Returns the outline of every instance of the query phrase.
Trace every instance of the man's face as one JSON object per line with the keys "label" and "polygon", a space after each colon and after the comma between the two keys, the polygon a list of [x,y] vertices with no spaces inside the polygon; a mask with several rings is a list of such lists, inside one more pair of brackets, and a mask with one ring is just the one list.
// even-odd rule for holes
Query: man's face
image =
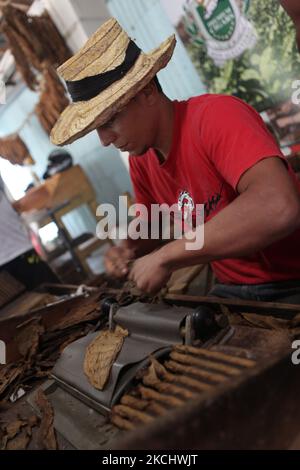
{"label": "man's face", "polygon": [[127,151],[131,155],[139,156],[143,154],[154,145],[154,130],[150,124],[150,111],[146,106],[147,98],[140,93],[134,98],[118,113],[108,122],[104,125],[97,129],[99,137],[103,146],[108,146],[112,144],[121,151]]}

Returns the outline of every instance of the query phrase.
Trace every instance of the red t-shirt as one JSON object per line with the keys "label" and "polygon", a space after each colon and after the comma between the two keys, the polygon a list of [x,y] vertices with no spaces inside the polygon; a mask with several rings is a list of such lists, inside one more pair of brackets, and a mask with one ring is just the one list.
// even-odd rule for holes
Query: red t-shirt
{"label": "red t-shirt", "polygon": [[[171,151],[165,163],[160,164],[155,153],[151,148],[144,156],[130,157],[130,171],[137,203],[145,204],[149,211],[151,203],[165,203],[171,206],[177,203],[180,195],[184,194],[192,198],[194,204],[205,204],[205,221],[207,221],[229,204],[239,195],[236,188],[241,177],[246,170],[265,158],[277,156],[284,158],[274,139],[265,126],[259,114],[251,107],[237,98],[223,95],[204,95],[182,102],[174,102],[175,108],[174,130]],[[300,229],[286,238],[251,256],[240,258],[219,260],[210,263],[219,281],[228,284],[258,284],[283,280],[300,279]],[[300,184],[289,166],[290,175],[297,183],[300,191]]]}

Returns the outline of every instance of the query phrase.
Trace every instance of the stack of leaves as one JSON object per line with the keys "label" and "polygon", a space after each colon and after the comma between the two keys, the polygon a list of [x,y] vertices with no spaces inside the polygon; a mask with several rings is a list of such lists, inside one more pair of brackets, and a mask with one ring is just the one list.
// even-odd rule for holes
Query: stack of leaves
{"label": "stack of leaves", "polygon": [[17,327],[14,342],[22,358],[16,362],[0,366],[0,406],[7,403],[11,397],[17,393],[20,388],[26,391],[31,388],[34,380],[50,376],[49,374],[64,348],[74,341],[96,330],[105,320],[99,311],[99,293],[86,299],[78,298],[72,305],[71,311],[61,303],[59,307],[61,313],[60,318],[50,325],[45,321],[43,321],[42,313],[36,315]]}
{"label": "stack of leaves", "polygon": [[3,9],[2,30],[6,36],[13,54],[15,58],[17,66],[27,86],[32,90],[36,90],[38,86],[38,81],[36,76],[36,72],[42,72],[43,64],[45,61],[55,66],[60,65],[68,59],[71,55],[70,51],[51,18],[46,10],[39,16],[29,16],[18,8],[8,4]]}
{"label": "stack of leaves", "polygon": [[16,420],[12,421],[5,418],[0,426],[0,450],[23,450],[27,449],[31,442],[34,442],[40,450],[56,450],[58,449],[56,434],[54,428],[54,411],[52,406],[45,395],[42,390],[39,389],[35,397],[35,402],[40,412],[40,417],[33,415],[26,417],[18,415]]}
{"label": "stack of leaves", "polygon": [[27,449],[27,448],[32,436],[32,432],[33,428],[37,426],[39,422],[38,416],[33,415],[27,419],[20,418],[10,423],[6,423],[0,427],[0,450],[23,450]]}
{"label": "stack of leaves", "polygon": [[40,99],[35,108],[35,112],[37,115],[42,126],[48,135],[50,135],[51,130],[62,112],[69,103],[69,99],[67,98],[65,89],[55,71],[51,65],[44,65],[43,70],[43,77],[40,86]]}
{"label": "stack of leaves", "polygon": [[0,156],[8,160],[13,164],[23,165],[25,163],[33,163],[33,160],[28,149],[26,145],[18,134],[14,134],[0,139]]}

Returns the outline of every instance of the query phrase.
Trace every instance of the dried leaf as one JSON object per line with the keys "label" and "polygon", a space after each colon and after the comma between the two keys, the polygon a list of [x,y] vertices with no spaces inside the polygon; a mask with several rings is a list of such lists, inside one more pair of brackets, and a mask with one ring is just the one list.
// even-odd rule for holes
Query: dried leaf
{"label": "dried leaf", "polygon": [[15,341],[16,344],[25,359],[18,362],[9,364],[5,366],[0,366],[0,400],[2,400],[2,404],[10,398],[20,387],[24,388],[25,384],[29,383],[34,379],[48,376],[59,357],[62,349],[66,347],[69,343],[91,332],[95,331],[95,324],[98,323],[100,314],[97,310],[99,295],[98,293],[83,301],[79,299],[78,303],[74,303],[71,310],[63,310],[59,320],[49,325],[46,324],[46,332],[41,324],[41,315],[36,314],[34,318],[29,318],[17,327]]}
{"label": "dried leaf", "polygon": [[18,377],[22,375],[27,368],[27,365],[24,363],[18,363],[15,365],[8,365],[1,369],[0,372],[0,397]]}
{"label": "dried leaf", "polygon": [[53,424],[54,424],[54,412],[52,406],[42,390],[39,390],[37,394],[35,399],[36,403],[39,408],[42,415],[41,423],[39,431],[39,437],[41,448],[48,450],[57,450],[57,445],[56,436]]}
{"label": "dried leaf", "polygon": [[39,317],[38,319],[34,319],[27,325],[23,326],[17,334],[16,340],[20,354],[26,359],[30,359],[37,351],[39,345],[40,337],[44,331],[44,327],[41,325]]}
{"label": "dried leaf", "polygon": [[8,441],[6,446],[6,450],[26,450],[31,439],[31,438],[27,433],[25,429],[24,428],[20,434],[19,434],[14,438]]}
{"label": "dried leaf", "polygon": [[16,60],[17,65],[27,85],[30,89],[35,90],[37,83],[37,79],[35,71],[42,71],[42,65],[45,61],[56,66],[61,64],[67,60],[71,55],[69,49],[50,16],[48,12],[44,10],[41,15],[29,16],[24,12],[10,2],[4,2],[1,9],[2,17],[2,29],[7,37],[10,48]]}
{"label": "dried leaf", "polygon": [[108,380],[111,368],[116,358],[122,347],[124,340],[128,335],[128,331],[117,326],[115,331],[102,331],[92,342],[87,348],[84,363],[84,371],[89,381],[96,389],[103,390],[104,387]]}
{"label": "dried leaf", "polygon": [[8,424],[6,427],[6,434],[8,438],[8,439],[12,439],[20,432],[21,428],[27,425],[27,422],[22,420],[17,420],[13,422]]}
{"label": "dried leaf", "polygon": [[26,449],[31,439],[32,435],[32,428],[38,425],[38,420],[37,416],[33,415],[26,419],[18,419],[11,423],[8,423],[5,427],[0,429],[0,434],[1,450],[22,450]]}
{"label": "dried leaf", "polygon": [[23,165],[26,160],[28,161],[33,160],[26,145],[18,134],[14,134],[0,139],[0,149],[1,157],[6,159],[13,164]]}

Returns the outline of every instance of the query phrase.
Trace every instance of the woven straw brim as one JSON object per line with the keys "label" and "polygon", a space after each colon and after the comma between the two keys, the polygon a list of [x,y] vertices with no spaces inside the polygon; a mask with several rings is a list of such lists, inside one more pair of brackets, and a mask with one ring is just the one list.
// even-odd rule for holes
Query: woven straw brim
{"label": "woven straw brim", "polygon": [[171,58],[175,47],[176,41],[174,34],[164,42],[157,48],[148,54],[141,53],[135,64],[123,78],[113,84],[94,98],[88,101],[83,101],[70,104],[63,112],[51,132],[51,142],[55,145],[62,146],[73,142],[83,136],[103,125],[112,118],[113,115],[119,111],[156,75],[158,71],[165,67]]}

